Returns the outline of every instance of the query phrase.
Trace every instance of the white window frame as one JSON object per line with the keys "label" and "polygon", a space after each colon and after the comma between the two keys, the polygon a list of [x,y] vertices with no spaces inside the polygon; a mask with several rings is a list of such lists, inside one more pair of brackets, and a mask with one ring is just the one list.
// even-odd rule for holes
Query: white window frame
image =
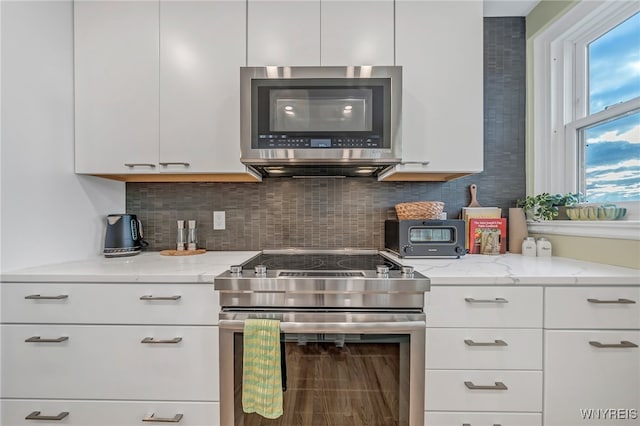
{"label": "white window frame", "polygon": [[[536,194],[544,192],[555,193],[576,192],[578,183],[578,164],[576,159],[580,152],[577,129],[605,120],[626,111],[640,108],[640,100],[637,99],[610,107],[606,110],[587,116],[588,105],[585,101],[588,93],[587,71],[584,50],[575,46],[583,46],[606,32],[625,19],[640,11],[640,2],[630,1],[596,1],[582,0],[534,38],[532,43],[534,100],[533,105],[533,179],[529,180],[534,186],[527,192]],[[640,239],[640,232],[629,233],[630,229],[640,230],[640,202],[615,203],[627,208],[627,218],[614,227],[603,222],[589,222],[579,226],[574,222],[570,225],[557,220],[553,224],[534,225],[534,227],[544,226],[547,232],[559,227],[558,234],[602,237],[604,228],[608,232],[615,230],[610,237],[625,238]],[[575,78],[576,70],[586,70]]]}

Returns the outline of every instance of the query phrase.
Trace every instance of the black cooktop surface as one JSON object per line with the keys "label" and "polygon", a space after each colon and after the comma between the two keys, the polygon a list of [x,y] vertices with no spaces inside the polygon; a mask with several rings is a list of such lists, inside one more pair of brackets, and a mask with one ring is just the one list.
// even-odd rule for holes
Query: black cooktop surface
{"label": "black cooktop surface", "polygon": [[313,270],[326,271],[330,270],[334,271],[339,270],[371,270],[375,271],[377,265],[385,265],[389,267],[389,270],[399,270],[400,266],[380,254],[283,254],[263,253],[243,264],[243,268],[252,268],[257,265],[264,265],[270,270],[287,270],[306,271]]}

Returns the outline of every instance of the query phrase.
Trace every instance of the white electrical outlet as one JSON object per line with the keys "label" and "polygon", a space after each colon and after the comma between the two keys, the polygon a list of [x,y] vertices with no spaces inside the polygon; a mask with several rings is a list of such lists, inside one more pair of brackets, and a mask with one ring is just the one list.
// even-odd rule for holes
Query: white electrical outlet
{"label": "white electrical outlet", "polygon": [[225,216],[225,211],[214,211],[213,214],[213,229],[216,230],[225,230],[226,225]]}

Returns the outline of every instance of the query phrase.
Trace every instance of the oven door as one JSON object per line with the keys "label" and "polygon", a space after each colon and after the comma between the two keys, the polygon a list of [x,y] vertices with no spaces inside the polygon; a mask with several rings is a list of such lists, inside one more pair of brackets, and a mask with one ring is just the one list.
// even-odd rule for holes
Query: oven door
{"label": "oven door", "polygon": [[[319,424],[353,424],[418,426],[424,423],[425,318],[423,313],[400,314],[396,313],[303,313],[299,312],[279,313],[237,313],[223,312],[219,321],[221,425],[280,425],[303,424]],[[285,347],[286,387],[284,394],[284,415],[276,420],[267,420],[255,414],[243,414],[241,403],[242,375],[242,333],[245,318],[276,318],[281,320],[282,343]],[[318,419],[325,419],[326,423],[318,423]]]}

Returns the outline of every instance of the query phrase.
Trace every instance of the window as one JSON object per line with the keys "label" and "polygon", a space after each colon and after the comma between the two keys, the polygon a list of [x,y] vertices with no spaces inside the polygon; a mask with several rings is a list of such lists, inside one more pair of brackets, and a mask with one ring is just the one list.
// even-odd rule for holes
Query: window
{"label": "window", "polygon": [[628,219],[640,219],[640,2],[614,1],[595,2],[582,0],[533,39],[534,135],[533,145],[534,163],[533,193],[548,192],[555,193],[582,192],[590,203],[614,203],[628,208]]}

